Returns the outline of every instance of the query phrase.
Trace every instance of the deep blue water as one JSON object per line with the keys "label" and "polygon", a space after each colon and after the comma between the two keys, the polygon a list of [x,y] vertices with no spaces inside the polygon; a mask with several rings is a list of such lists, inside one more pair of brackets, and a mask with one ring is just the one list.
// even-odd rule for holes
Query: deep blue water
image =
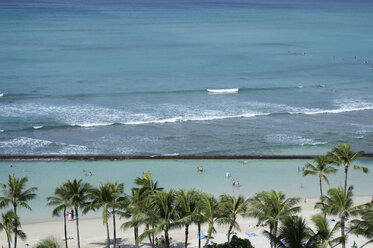
{"label": "deep blue water", "polygon": [[[0,1],[0,96],[0,154],[202,154],[319,154],[342,142],[350,142],[354,150],[363,149],[373,153],[373,1],[295,1],[243,0],[98,1]],[[240,92],[231,94],[210,94],[206,89],[227,89],[238,88]]]}

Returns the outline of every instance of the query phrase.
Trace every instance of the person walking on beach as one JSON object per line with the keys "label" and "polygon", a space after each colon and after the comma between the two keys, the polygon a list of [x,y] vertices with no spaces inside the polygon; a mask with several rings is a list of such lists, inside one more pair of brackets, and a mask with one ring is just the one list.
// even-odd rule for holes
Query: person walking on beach
{"label": "person walking on beach", "polygon": [[74,219],[74,211],[75,210],[71,209],[71,217],[73,221]]}

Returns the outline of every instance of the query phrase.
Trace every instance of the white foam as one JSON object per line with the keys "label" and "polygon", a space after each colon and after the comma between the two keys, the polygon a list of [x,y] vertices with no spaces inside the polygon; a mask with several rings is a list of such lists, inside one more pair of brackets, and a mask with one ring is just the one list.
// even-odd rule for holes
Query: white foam
{"label": "white foam", "polygon": [[36,129],[40,129],[44,127],[42,126],[34,126],[33,128]]}
{"label": "white foam", "polygon": [[237,93],[239,92],[239,88],[232,88],[230,89],[208,89],[206,90],[210,93],[217,94],[226,94]]}
{"label": "white foam", "polygon": [[298,86],[297,87],[297,88],[301,89],[305,86],[300,85]]}
{"label": "white foam", "polygon": [[307,138],[300,136],[294,135],[279,134],[275,135],[267,135],[266,137],[267,141],[271,142],[272,143],[286,144],[291,145],[298,145],[302,146],[307,145],[311,145],[313,146],[326,144],[327,142],[316,141],[311,138]]}
{"label": "white foam", "polygon": [[93,127],[108,126],[116,124],[114,123],[83,123],[81,124],[72,124],[72,126],[87,127],[85,128]]}
{"label": "white foam", "polygon": [[361,103],[358,105],[353,105],[355,104],[348,105],[342,104],[344,105],[340,105],[340,108],[334,109],[316,109],[318,108],[312,109],[303,109],[296,111],[290,111],[289,114],[303,114],[308,115],[327,114],[335,114],[347,112],[362,111],[369,110],[373,110],[373,105],[368,103]]}
{"label": "white foam", "polygon": [[0,132],[4,132],[4,130],[0,130]]}
{"label": "white foam", "polygon": [[271,114],[269,113],[248,113],[246,114],[231,115],[213,116],[189,116],[183,117],[181,116],[163,119],[156,120],[136,121],[134,121],[124,122],[120,124],[127,125],[138,125],[153,124],[157,124],[172,123],[179,122],[200,121],[206,121],[217,120],[228,119],[245,118],[249,118],[259,116],[263,116]]}
{"label": "white foam", "polygon": [[4,95],[4,93],[0,93],[0,97],[3,97]]}
{"label": "white foam", "polygon": [[[33,154],[36,152],[48,153],[59,154],[71,154],[73,153],[78,154],[92,152],[85,146],[71,144],[67,144],[60,142],[54,142],[46,140],[29,138],[30,137],[19,137],[8,140],[4,141],[0,141],[0,146],[2,153],[9,154],[22,154],[29,153]],[[54,152],[49,152],[50,147]]]}
{"label": "white foam", "polygon": [[180,154],[178,153],[174,153],[170,154],[161,154],[164,156],[177,156]]}

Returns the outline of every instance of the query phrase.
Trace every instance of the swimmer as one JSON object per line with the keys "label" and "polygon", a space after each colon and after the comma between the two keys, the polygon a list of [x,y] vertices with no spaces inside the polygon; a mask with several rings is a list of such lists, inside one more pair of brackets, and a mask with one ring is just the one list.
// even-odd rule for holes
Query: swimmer
{"label": "swimmer", "polygon": [[240,184],[238,180],[237,180],[235,184],[235,186],[240,186]]}
{"label": "swimmer", "polygon": [[10,167],[13,168],[13,164],[11,164]]}
{"label": "swimmer", "polygon": [[228,177],[230,176],[229,172],[226,172],[225,176]]}

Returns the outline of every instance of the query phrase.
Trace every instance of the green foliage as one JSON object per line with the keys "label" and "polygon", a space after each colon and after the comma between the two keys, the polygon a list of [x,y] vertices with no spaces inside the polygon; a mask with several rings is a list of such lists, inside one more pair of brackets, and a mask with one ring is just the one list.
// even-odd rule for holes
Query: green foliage
{"label": "green foliage", "polygon": [[59,243],[55,237],[50,237],[46,238],[38,242],[35,248],[62,248],[61,244]]}
{"label": "green foliage", "polygon": [[231,242],[227,242],[222,244],[218,244],[208,245],[204,247],[213,248],[254,248],[251,243],[248,239],[244,239],[238,238],[238,237],[234,235],[231,240]]}

